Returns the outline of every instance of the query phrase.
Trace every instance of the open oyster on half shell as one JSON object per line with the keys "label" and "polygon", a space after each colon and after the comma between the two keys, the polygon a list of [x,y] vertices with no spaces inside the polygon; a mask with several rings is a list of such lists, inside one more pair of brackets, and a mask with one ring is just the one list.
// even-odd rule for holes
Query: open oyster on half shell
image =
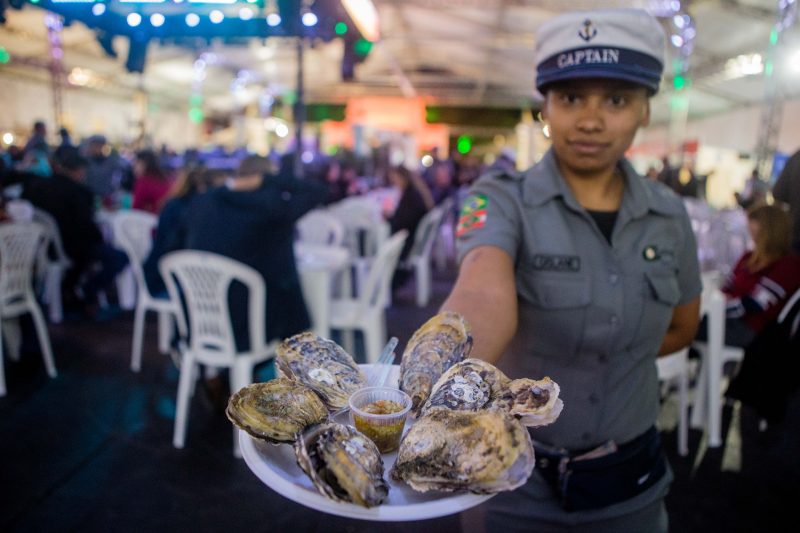
{"label": "open oyster on half shell", "polygon": [[420,411],[422,417],[431,410],[439,407],[455,410],[473,411],[492,407],[501,409],[518,418],[523,425],[533,427],[547,425],[555,421],[563,409],[563,402],[559,397],[560,387],[548,377],[538,380],[524,378],[511,380],[501,371],[489,363],[478,359],[470,358],[455,364],[436,381],[429,398]]}
{"label": "open oyster on half shell", "polygon": [[453,491],[464,490],[481,494],[495,493],[515,489],[526,482],[534,467],[534,452],[528,431],[514,418],[505,411],[497,409],[473,411],[454,410],[438,407],[430,411],[413,425],[401,442],[396,461],[391,472],[392,479],[405,481],[414,489],[421,492],[432,490]]}
{"label": "open oyster on half shell", "polygon": [[279,378],[267,382],[248,385],[231,396],[226,409],[226,415],[233,424],[255,438],[275,443],[293,443],[298,435],[307,427],[328,419],[328,411],[325,405],[313,391],[300,383],[284,378]]}
{"label": "open oyster on half shell", "polygon": [[412,413],[416,416],[427,399],[433,386],[446,370],[469,355],[473,341],[470,327],[460,314],[453,312],[442,312],[431,318],[414,333],[406,346],[401,360],[400,377],[400,389],[408,394],[412,399]]}
{"label": "open oyster on half shell", "polygon": [[350,395],[365,386],[366,379],[350,354],[333,341],[318,336],[310,332],[305,332],[284,340],[277,348],[276,364],[279,371],[287,378],[298,381],[315,391],[332,412],[347,406]]}
{"label": "open oyster on half shell", "polygon": [[383,477],[384,469],[380,452],[372,441],[353,427],[333,422],[329,422],[310,428],[301,434],[295,444],[295,453],[298,464],[307,475],[320,493],[336,501],[349,502],[366,507],[371,507],[381,504],[387,496],[389,488]]}
{"label": "open oyster on half shell", "polygon": [[522,378],[510,381],[500,394],[493,399],[492,405],[506,410],[519,419],[522,424],[528,427],[537,427],[551,424],[557,419],[563,409],[563,402],[559,397],[560,389],[558,384],[546,376],[540,380]]}

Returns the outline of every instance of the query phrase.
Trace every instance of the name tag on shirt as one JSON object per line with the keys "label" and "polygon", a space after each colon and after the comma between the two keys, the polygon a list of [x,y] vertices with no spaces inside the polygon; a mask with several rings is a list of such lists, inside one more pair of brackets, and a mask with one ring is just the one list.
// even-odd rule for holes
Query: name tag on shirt
{"label": "name tag on shirt", "polygon": [[558,255],[537,254],[533,256],[532,263],[533,269],[543,271],[572,272],[576,272],[580,271],[580,256]]}

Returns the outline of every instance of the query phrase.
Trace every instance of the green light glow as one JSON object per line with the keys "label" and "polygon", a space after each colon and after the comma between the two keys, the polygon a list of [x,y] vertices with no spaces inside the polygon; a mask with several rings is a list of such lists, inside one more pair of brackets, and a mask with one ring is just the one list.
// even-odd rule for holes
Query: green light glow
{"label": "green light glow", "polygon": [[192,107],[189,112],[189,118],[192,123],[198,124],[202,122],[204,118],[204,114],[202,109],[196,107]]}
{"label": "green light glow", "polygon": [[774,67],[772,60],[768,60],[765,65],[764,72],[764,73],[766,77],[770,77],[773,75]]}
{"label": "green light glow", "polygon": [[472,140],[467,136],[463,135],[458,138],[457,143],[457,151],[462,154],[468,154],[472,147]]}
{"label": "green light glow", "polygon": [[770,38],[769,39],[770,45],[776,45],[778,41],[778,33],[777,29],[773,29],[770,34]]}
{"label": "green light glow", "polygon": [[676,75],[673,80],[673,85],[676,90],[681,90],[685,88],[686,86],[686,80],[683,76],[679,75]]}
{"label": "green light glow", "polygon": [[7,50],[3,47],[0,47],[0,64],[6,64],[10,62],[10,55]]}
{"label": "green light glow", "polygon": [[343,22],[337,22],[335,25],[335,33],[338,35],[343,35],[347,33],[348,29],[347,24]]}
{"label": "green light glow", "polygon": [[354,49],[355,53],[362,56],[366,56],[372,50],[373,43],[364,39],[359,39],[354,45]]}

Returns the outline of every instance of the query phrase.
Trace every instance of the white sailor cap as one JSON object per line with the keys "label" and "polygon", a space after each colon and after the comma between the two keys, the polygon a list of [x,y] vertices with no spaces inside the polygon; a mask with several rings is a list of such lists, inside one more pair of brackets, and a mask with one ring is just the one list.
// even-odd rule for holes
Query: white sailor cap
{"label": "white sailor cap", "polygon": [[646,11],[638,9],[605,9],[603,10],[569,12],[560,15],[541,25],[537,32],[535,57],[537,70],[536,88],[543,93],[548,85],[562,80],[589,78],[603,78],[625,80],[644,86],[653,94],[657,92],[662,74],[665,49],[665,35],[660,23]]}

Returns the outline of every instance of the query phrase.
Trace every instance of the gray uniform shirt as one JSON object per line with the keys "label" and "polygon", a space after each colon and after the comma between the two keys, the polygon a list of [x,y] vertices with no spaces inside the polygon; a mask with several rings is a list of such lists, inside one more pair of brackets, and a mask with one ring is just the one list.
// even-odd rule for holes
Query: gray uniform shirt
{"label": "gray uniform shirt", "polygon": [[542,161],[521,175],[487,175],[476,183],[462,213],[458,240],[459,259],[476,247],[490,245],[503,249],[514,260],[519,310],[517,333],[498,366],[512,378],[549,376],[560,385],[565,408],[556,423],[533,431],[536,441],[573,450],[588,449],[610,440],[625,444],[654,425],[659,409],[658,380],[655,358],[671,319],[673,308],[698,296],[702,290],[694,234],[681,199],[662,185],[645,180],[624,159],[618,164],[626,183],[610,245],[586,210],[580,206],[559,172],[552,152],[548,152]]}

